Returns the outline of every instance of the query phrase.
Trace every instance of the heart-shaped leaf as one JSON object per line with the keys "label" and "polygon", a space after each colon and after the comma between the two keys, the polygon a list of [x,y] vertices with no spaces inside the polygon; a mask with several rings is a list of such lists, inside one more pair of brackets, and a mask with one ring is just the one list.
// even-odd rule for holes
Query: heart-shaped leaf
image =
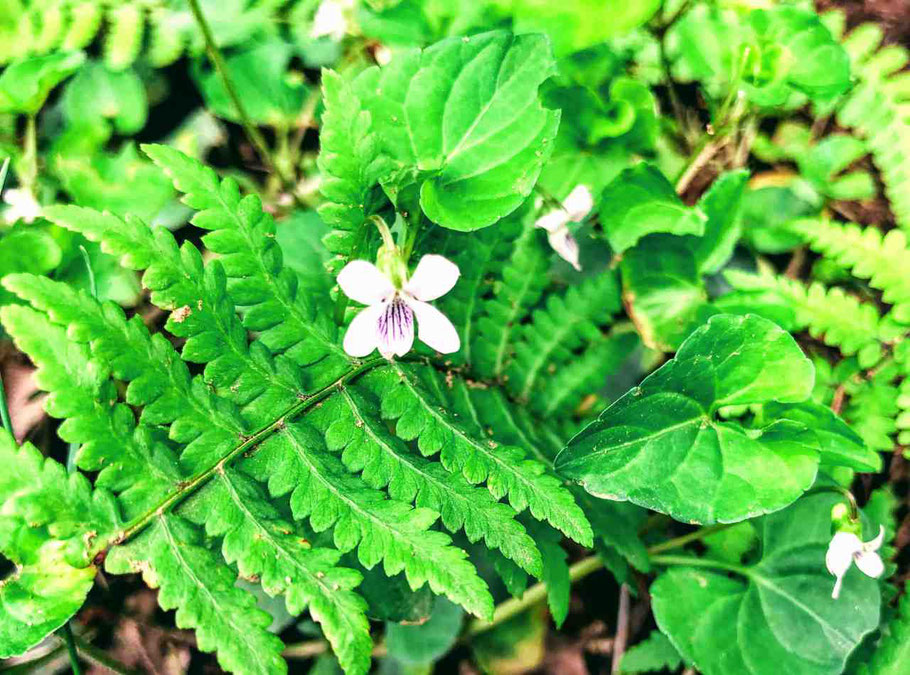
{"label": "heart-shaped leaf", "polygon": [[28,57],[10,64],[0,75],[0,113],[13,113],[33,115],[42,107],[50,91],[72,74],[84,63],[85,56],[83,52],[58,52],[41,56]]}
{"label": "heart-shaped leaf", "polygon": [[700,209],[687,206],[679,199],[673,187],[659,169],[646,163],[642,163],[625,170],[604,189],[599,205],[600,219],[609,242],[615,253],[619,254],[633,246],[643,237],[649,234],[660,233],[702,236],[707,218]]}
{"label": "heart-shaped leaf", "polygon": [[[64,561],[65,542],[47,541],[33,554],[29,554],[27,563],[19,565],[10,576],[0,581],[0,659],[24,653],[66,622],[82,605],[94,579],[95,567],[75,568]],[[15,554],[7,549],[6,554]]]}
{"label": "heart-shaped leaf", "polygon": [[791,336],[771,322],[755,316],[716,315],[694,333],[680,346],[677,356],[604,411],[599,418],[574,437],[555,460],[559,473],[582,484],[588,492],[600,497],[629,501],[670,515],[678,520],[696,523],[733,522],[783,508],[797,499],[813,482],[818,468],[820,448],[815,434],[803,424],[790,420],[774,421],[760,428],[746,428],[735,422],[720,422],[715,413],[722,406],[766,403],[771,401],[796,402],[807,399],[814,383],[814,369]]}
{"label": "heart-shaped leaf", "polygon": [[879,584],[854,569],[847,572],[839,600],[830,597],[834,580],[825,567],[825,551],[830,538],[830,510],[839,497],[824,493],[805,497],[786,510],[767,516],[756,523],[763,543],[762,559],[749,567],[694,557],[689,565],[682,556],[657,556],[655,562],[679,565],[660,575],[651,588],[654,613],[660,629],[667,634],[685,659],[706,675],[727,675],[731,673],[829,675],[842,672],[847,657],[865,636],[878,626],[880,601]]}
{"label": "heart-shaped leaf", "polygon": [[387,179],[401,189],[403,182],[415,180],[420,184],[420,206],[431,220],[450,229],[469,231],[489,226],[518,207],[530,193],[551,150],[559,121],[559,112],[543,108],[537,92],[542,82],[555,73],[555,63],[544,35],[512,35],[501,30],[478,35],[444,40],[425,50],[408,51],[382,69],[372,68],[361,74],[354,84],[363,105],[372,115],[373,131],[382,139],[384,152],[399,166],[394,176]]}

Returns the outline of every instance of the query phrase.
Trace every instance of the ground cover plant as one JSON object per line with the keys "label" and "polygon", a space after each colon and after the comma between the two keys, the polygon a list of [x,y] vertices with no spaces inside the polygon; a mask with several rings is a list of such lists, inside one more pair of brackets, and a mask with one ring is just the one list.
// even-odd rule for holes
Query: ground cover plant
{"label": "ground cover plant", "polygon": [[729,0],[146,0],[0,0],[0,375],[0,672],[473,673],[699,672],[709,675],[897,675],[909,669],[907,447],[910,437],[910,9],[897,2],[877,15],[829,2]]}

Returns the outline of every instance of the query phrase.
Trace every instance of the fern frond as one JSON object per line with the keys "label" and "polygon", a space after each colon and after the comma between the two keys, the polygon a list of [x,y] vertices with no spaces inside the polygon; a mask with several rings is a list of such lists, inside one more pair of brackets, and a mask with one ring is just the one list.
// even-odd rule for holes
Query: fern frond
{"label": "fern frond", "polygon": [[107,19],[109,23],[107,38],[104,45],[104,56],[107,66],[113,70],[120,70],[129,66],[133,63],[141,50],[145,27],[145,14],[142,8],[135,4],[123,4],[109,9],[107,13]]}
{"label": "fern frond", "polygon": [[801,219],[790,223],[787,227],[805,238],[812,249],[852,271],[853,275],[861,279],[868,279],[871,286],[882,291],[884,301],[894,305],[893,319],[906,323],[910,322],[910,276],[906,273],[910,266],[910,250],[905,233],[899,230],[892,230],[886,233],[874,226],[862,227],[853,223],[841,224],[823,220]]}
{"label": "fern frond", "polygon": [[359,387],[343,387],[320,408],[309,415],[308,419],[325,434],[329,450],[342,452],[342,460],[349,470],[362,473],[364,481],[374,489],[387,488],[394,499],[433,509],[440,514],[443,525],[453,533],[462,529],[471,543],[482,539],[488,547],[497,549],[527,572],[539,577],[541,572],[540,554],[533,540],[515,518],[515,511],[493,499],[487,491],[470,485],[461,475],[449,473],[441,466],[412,453],[403,441],[388,431],[385,423],[375,411],[381,407],[373,395]]}
{"label": "fern frond", "polygon": [[248,346],[247,333],[234,311],[234,306],[227,294],[227,278],[218,260],[205,266],[199,251],[189,241],[179,248],[172,234],[164,228],[151,229],[137,218],[128,217],[124,220],[112,215],[72,206],[56,206],[46,209],[46,217],[61,226],[79,232],[91,240],[100,242],[104,251],[119,257],[124,267],[144,271],[142,281],[152,292],[151,299],[154,304],[172,313],[165,327],[174,335],[186,339],[180,355],[184,360],[205,365],[205,379],[215,387],[217,392],[240,405],[250,406],[254,403],[256,412],[287,408],[296,398],[300,387],[298,370],[276,367],[264,345],[256,342]]}
{"label": "fern frond", "polygon": [[325,106],[320,133],[320,152],[317,162],[322,175],[320,190],[326,201],[319,207],[319,214],[333,229],[323,240],[326,247],[334,256],[329,265],[331,271],[336,272],[351,258],[364,256],[369,231],[364,223],[375,207],[372,197],[373,189],[388,169],[388,163],[380,154],[380,142],[376,134],[371,132],[371,116],[362,106],[351,86],[342,76],[332,71],[324,70],[322,74],[323,95]]}
{"label": "fern frond", "polygon": [[778,298],[779,303],[793,309],[794,317],[790,330],[808,329],[810,335],[830,346],[839,348],[844,355],[852,355],[867,348],[878,349],[881,333],[881,317],[873,305],[862,302],[838,288],[827,288],[818,282],[811,284],[808,288],[799,281],[780,276],[758,275],[731,270],[725,276],[729,283],[741,293],[737,295],[737,302],[747,308],[751,297],[756,299],[756,305],[750,310],[761,314],[768,299],[761,294],[769,294]]}
{"label": "fern frond", "polygon": [[457,284],[447,295],[438,302],[440,308],[452,322],[458,331],[462,347],[448,358],[454,363],[473,363],[475,359],[475,346],[479,338],[479,322],[498,275],[500,264],[507,259],[513,242],[522,230],[522,221],[526,220],[527,211],[521,208],[516,212],[505,217],[493,227],[469,233],[458,232],[442,228],[433,228],[425,249],[442,254],[457,264],[461,273]]}
{"label": "fern frond", "polygon": [[634,331],[607,336],[600,336],[586,345],[580,355],[558,367],[553,375],[542,380],[539,390],[531,400],[531,407],[542,416],[547,418],[560,414],[569,414],[581,403],[583,398],[602,388],[611,374],[615,373],[639,343],[637,335]]}
{"label": "fern frond", "polygon": [[482,377],[499,378],[512,357],[521,321],[540,298],[548,282],[547,271],[550,260],[550,253],[542,232],[527,221],[513,246],[509,260],[501,269],[501,278],[494,284],[493,297],[483,303],[480,316],[476,321],[476,344],[471,361],[473,369]]}
{"label": "fern frond", "polygon": [[198,648],[205,652],[217,651],[218,662],[227,670],[244,673],[274,674],[288,671],[282,655],[284,645],[278,637],[267,630],[272,620],[268,614],[257,608],[255,596],[236,586],[236,575],[221,561],[219,556],[203,546],[201,532],[182,518],[170,514],[157,517],[152,525],[130,543],[114,548],[106,559],[106,569],[113,574],[141,573],[148,586],[159,588],[158,601],[163,609],[176,609],[177,627],[194,629]]}
{"label": "fern frond", "polygon": [[275,224],[271,215],[263,211],[258,195],[241,196],[237,182],[230,178],[220,181],[214,171],[177,150],[161,145],[145,145],[142,150],[172,179],[176,188],[185,194],[183,201],[197,212],[191,222],[199,228],[209,231],[202,240],[208,250],[218,253],[227,279],[227,291],[232,301],[242,310],[244,328],[259,332],[259,339],[273,353],[283,352],[301,367],[319,361],[322,381],[311,384],[315,387],[337,378],[351,363],[336,340],[337,329],[325,304],[298,291],[298,277],[283,265],[281,250],[275,239]]}
{"label": "fern frond", "polygon": [[128,321],[121,309],[113,303],[100,304],[85,292],[43,277],[22,274],[6,276],[4,285],[37,308],[47,313],[52,321],[66,327],[71,340],[90,343],[93,356],[108,366],[116,378],[129,383],[126,392],[126,403],[142,407],[140,421],[148,425],[169,425],[169,435],[173,440],[186,444],[180,456],[187,467],[199,466],[222,455],[244,431],[245,426],[234,406],[216,397],[199,378],[192,378],[186,365],[163,335],[151,336],[138,315]]}
{"label": "fern frond", "polygon": [[265,442],[253,457],[243,462],[243,468],[256,478],[268,483],[270,492],[276,497],[290,493],[291,508],[296,519],[309,518],[311,527],[318,532],[333,527],[334,545],[341,551],[357,550],[359,561],[369,569],[382,561],[385,573],[391,577],[403,571],[411,587],[415,590],[427,582],[434,592],[445,595],[478,616],[489,618],[493,610],[493,602],[489,592],[462,550],[452,546],[449,536],[429,529],[438,518],[438,514],[430,509],[410,507],[402,502],[388,499],[383,493],[369,487],[359,478],[348,473],[339,459],[326,450],[321,434],[304,422],[294,422]]}
{"label": "fern frond", "polygon": [[515,359],[506,369],[506,386],[520,401],[534,401],[535,408],[548,405],[543,393],[543,381],[575,358],[575,352],[584,345],[601,337],[601,330],[622,307],[618,282],[613,272],[606,271],[569,288],[564,296],[552,295],[548,297],[546,307],[533,312],[531,323],[522,327],[519,341],[515,346]]}
{"label": "fern frond", "polygon": [[21,351],[28,354],[37,367],[35,381],[39,388],[50,393],[45,404],[48,414],[64,420],[57,432],[64,441],[80,444],[75,464],[86,471],[99,471],[95,484],[117,493],[123,492],[124,515],[131,517],[152,506],[183,477],[173,452],[156,431],[143,426],[137,428],[132,411],[118,401],[117,390],[106,369],[90,357],[87,346],[67,341],[65,329],[52,323],[45,315],[23,306],[9,305],[0,310],[3,325]]}
{"label": "fern frond", "polygon": [[204,527],[208,536],[223,537],[221,552],[227,562],[236,565],[242,577],[259,581],[270,597],[284,593],[288,612],[296,616],[306,609],[321,626],[342,666],[350,673],[364,673],[369,670],[372,645],[366,612],[366,603],[353,589],[361,583],[361,575],[353,570],[336,566],[342,556],[339,551],[326,548],[313,548],[295,526],[285,521],[259,485],[237,470],[226,469],[181,508],[181,514]]}
{"label": "fern frond", "polygon": [[[240,473],[227,469],[195,496],[180,513],[201,514],[200,523],[204,522],[210,535],[224,537],[222,551],[228,563],[237,563],[242,575],[259,578],[269,594],[285,593],[289,612],[298,613],[308,606],[314,619],[321,624],[339,659],[353,672],[365,672],[369,665],[370,639],[362,600],[350,590],[360,582],[357,572],[334,566],[341,554],[334,550],[309,548],[280,517],[262,492]],[[94,353],[110,360],[119,376],[130,383],[126,397],[135,405],[145,405],[143,417],[153,423],[168,424],[173,438],[189,443],[182,456],[186,465],[195,466],[222,455],[237,443],[241,423],[234,408],[218,401],[198,379],[192,382],[184,365],[168,342],[159,336],[151,338],[138,316],[128,322],[115,304],[103,306],[83,293],[43,277],[20,275],[6,278],[7,285],[69,326],[71,334],[90,342]],[[51,412],[69,418],[61,428],[61,436],[71,423],[105,441],[96,460],[117,468],[117,477],[130,486],[123,496],[129,515],[135,516],[162,501],[162,487],[172,487],[179,473],[167,483],[148,484],[154,477],[155,464],[142,465],[143,438],[153,438],[156,431],[141,424],[131,436],[132,413],[117,402],[113,388],[96,402],[84,379],[101,367],[88,358],[82,345],[67,342],[63,330],[28,308],[9,306],[2,313],[6,328],[39,365],[56,363],[54,389],[39,375],[39,386],[57,392],[52,400],[66,395],[67,408],[53,407]],[[68,345],[54,363],[43,353],[57,345]],[[80,412],[87,405],[94,419]],[[93,380],[96,392],[106,390]],[[19,339],[20,331],[30,339]],[[131,495],[142,491],[142,499]],[[171,378],[161,378],[162,370]]]}
{"label": "fern frond", "polygon": [[898,613],[883,629],[883,636],[869,661],[859,666],[856,672],[860,675],[900,675],[906,671],[906,667],[910,660],[910,593],[905,593],[900,603]]}
{"label": "fern frond", "polygon": [[858,383],[847,381],[845,385],[849,400],[844,410],[844,418],[864,440],[868,447],[881,452],[892,452],[894,447],[894,436],[897,432],[896,419],[900,411],[898,404],[898,389],[894,383],[897,374],[892,366],[878,369],[872,378],[863,380]]}
{"label": "fern frond", "polygon": [[489,490],[497,500],[507,495],[510,504],[519,512],[527,508],[535,518],[548,522],[571,538],[585,545],[590,545],[592,538],[590,526],[568,490],[563,487],[558,479],[547,473],[544,464],[527,458],[520,448],[513,446],[500,446],[491,440],[478,440],[459,419],[449,414],[441,401],[420,382],[419,370],[393,362],[388,368],[370,373],[364,379],[382,401],[382,417],[396,421],[396,434],[406,440],[416,440],[423,456],[440,455],[440,461],[449,471],[462,473],[468,482],[476,484],[485,481]]}
{"label": "fern frond", "polygon": [[839,107],[837,118],[841,125],[854,128],[864,137],[880,172],[895,220],[903,228],[910,228],[910,72],[903,70],[910,58],[906,48],[894,44],[879,48],[883,37],[881,28],[872,24],[864,24],[852,31],[842,43],[851,57],[854,75],[859,79]]}

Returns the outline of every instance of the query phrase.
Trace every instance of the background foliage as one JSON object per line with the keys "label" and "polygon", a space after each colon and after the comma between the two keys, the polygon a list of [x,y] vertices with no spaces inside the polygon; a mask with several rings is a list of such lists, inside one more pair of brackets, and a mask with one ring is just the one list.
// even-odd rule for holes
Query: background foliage
{"label": "background foliage", "polygon": [[[0,0],[0,159],[10,157],[0,184],[0,314],[5,404],[0,446],[0,671],[91,667],[144,672],[333,673],[544,672],[903,673],[908,659],[906,444],[910,438],[910,87],[905,12],[895,3],[893,24],[806,1],[619,0]],[[375,220],[387,223],[413,266],[423,253],[441,254],[459,266],[459,283],[436,304],[460,333],[460,351],[443,357],[422,344],[402,359],[351,358],[341,341],[358,308],[336,289],[335,276],[351,259],[374,259],[381,244]],[[849,570],[838,601],[825,562],[835,505],[852,503],[865,541],[883,528],[885,573],[878,581]],[[563,225],[580,249],[577,270],[539,223],[580,186],[592,194],[593,208]]]}

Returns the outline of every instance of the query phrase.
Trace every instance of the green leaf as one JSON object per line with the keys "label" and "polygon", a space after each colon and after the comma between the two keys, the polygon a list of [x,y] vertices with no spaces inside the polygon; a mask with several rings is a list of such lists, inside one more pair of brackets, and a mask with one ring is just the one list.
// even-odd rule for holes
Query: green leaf
{"label": "green leaf", "polygon": [[614,253],[621,254],[648,234],[659,233],[702,236],[705,231],[706,216],[700,210],[685,206],[676,194],[672,185],[655,166],[645,163],[625,170],[604,189],[598,207],[601,223]]}
{"label": "green leaf", "polygon": [[699,272],[691,243],[694,239],[656,233],[644,238],[634,247],[624,253],[620,266],[623,284],[623,299],[629,315],[646,346],[666,352],[675,350],[696,326],[702,310],[707,305],[707,293]]}
{"label": "green leaf", "polygon": [[354,87],[372,118],[372,128],[381,140],[384,152],[394,161],[398,170],[385,180],[396,188],[416,182],[420,184],[420,205],[431,221],[451,229],[466,231],[487,227],[517,208],[530,193],[549,154],[558,124],[560,113],[543,108],[537,95],[540,84],[556,70],[546,39],[539,35],[514,36],[500,31],[444,40],[425,50],[404,52],[383,69],[372,68],[359,75]]}
{"label": "green leaf", "polygon": [[75,568],[65,562],[63,552],[64,542],[48,541],[24,560],[8,547],[3,547],[2,552],[17,563],[16,568],[10,575],[0,580],[0,659],[22,654],[59,628],[80,609],[93,584],[96,571],[94,567]]}
{"label": "green leaf", "polygon": [[657,630],[653,630],[646,639],[634,645],[623,655],[619,669],[619,673],[646,673],[665,670],[676,671],[682,663],[679,653],[668,638]]}
{"label": "green leaf", "polygon": [[69,122],[77,126],[91,124],[99,120],[111,120],[118,133],[125,135],[133,134],[141,130],[145,125],[148,113],[148,103],[145,88],[142,81],[133,69],[114,71],[97,62],[91,62],[86,64],[66,86],[62,100],[64,114]]}
{"label": "green leaf", "polygon": [[746,567],[694,557],[688,565],[684,556],[670,556],[675,567],[661,574],[651,588],[655,618],[661,630],[668,635],[685,659],[706,675],[725,675],[729,673],[835,675],[842,672],[847,657],[867,633],[878,627],[880,598],[877,583],[854,568],[847,573],[839,600],[831,599],[833,578],[825,569],[825,552],[830,539],[830,509],[839,498],[830,494],[817,494],[804,498],[786,510],[768,516],[756,522],[763,542],[761,561]]}
{"label": "green leaf", "polygon": [[438,598],[432,613],[427,621],[418,625],[409,625],[390,623],[386,624],[385,640],[390,656],[406,664],[415,665],[432,663],[444,655],[455,644],[462,624],[463,613],[461,609],[443,598]]}
{"label": "green leaf", "polygon": [[[86,543],[115,529],[120,521],[116,505],[110,495],[103,490],[93,491],[87,479],[77,472],[69,474],[61,464],[44,456],[28,442],[19,447],[6,429],[0,432],[0,464],[5,468],[0,477],[0,553],[14,564],[14,569],[0,581],[0,658],[19,655],[35,645],[68,620],[80,607],[93,583],[96,570],[82,553]],[[31,311],[21,307],[5,307],[4,312],[11,310]]]}
{"label": "green leaf", "polygon": [[868,472],[879,472],[882,467],[882,460],[879,454],[866,446],[862,438],[845,422],[827,406],[810,401],[786,404],[771,403],[764,407],[763,414],[772,419],[789,419],[800,423],[813,430],[819,440],[822,464],[848,467],[857,471]]}
{"label": "green leaf", "polygon": [[[107,210],[122,216],[128,214],[153,221],[174,198],[174,190],[166,179],[150,162],[140,155],[133,143],[126,143],[117,152],[109,153],[100,149],[83,152],[65,147],[57,147],[53,156],[53,171],[60,178],[64,189],[76,204],[101,210]],[[78,128],[72,133],[82,133],[84,129]]]}
{"label": "green leaf", "polygon": [[792,420],[773,421],[760,428],[747,429],[734,422],[719,422],[715,416],[719,406],[774,402],[798,402],[809,397],[814,381],[814,368],[790,336],[771,322],[754,316],[717,315],[690,336],[679,349],[677,356],[604,411],[599,418],[574,437],[556,459],[557,471],[583,485],[592,494],[610,499],[625,500],[668,514],[680,521],[698,523],[733,522],[783,508],[797,499],[814,481],[819,461],[819,443],[810,429]]}
{"label": "green leaf", "polygon": [[741,235],[740,205],[749,176],[747,171],[741,170],[724,173],[715,181],[699,201],[699,206],[706,216],[704,235],[693,242],[693,250],[698,270],[703,274],[714,274],[731,258],[735,246]]}
{"label": "green leaf", "polygon": [[[17,227],[0,238],[0,278],[15,272],[26,272],[38,274],[45,274],[56,268],[62,261],[62,249],[47,231],[34,227]],[[7,304],[12,298],[6,290],[0,290],[0,304]]]}
{"label": "green leaf", "polygon": [[[288,128],[292,126],[300,115],[307,92],[302,76],[295,77],[287,70],[294,51],[290,45],[279,40],[269,40],[229,56],[226,60],[227,71],[250,119],[257,124]],[[205,71],[198,67],[194,73],[208,107],[218,116],[234,122],[241,122],[239,114],[218,73],[213,69]]]}
{"label": "green leaf", "polygon": [[661,5],[660,0],[641,0],[637,2],[626,2],[622,0],[567,0],[557,3],[546,0],[513,0],[510,4],[515,20],[515,31],[520,32],[544,32],[550,37],[558,56],[592,47],[641,26],[653,16]]}
{"label": "green leaf", "polygon": [[0,75],[0,113],[13,113],[33,115],[42,107],[51,90],[75,72],[83,64],[85,57],[84,52],[57,52],[48,55],[26,57],[7,66]]}

